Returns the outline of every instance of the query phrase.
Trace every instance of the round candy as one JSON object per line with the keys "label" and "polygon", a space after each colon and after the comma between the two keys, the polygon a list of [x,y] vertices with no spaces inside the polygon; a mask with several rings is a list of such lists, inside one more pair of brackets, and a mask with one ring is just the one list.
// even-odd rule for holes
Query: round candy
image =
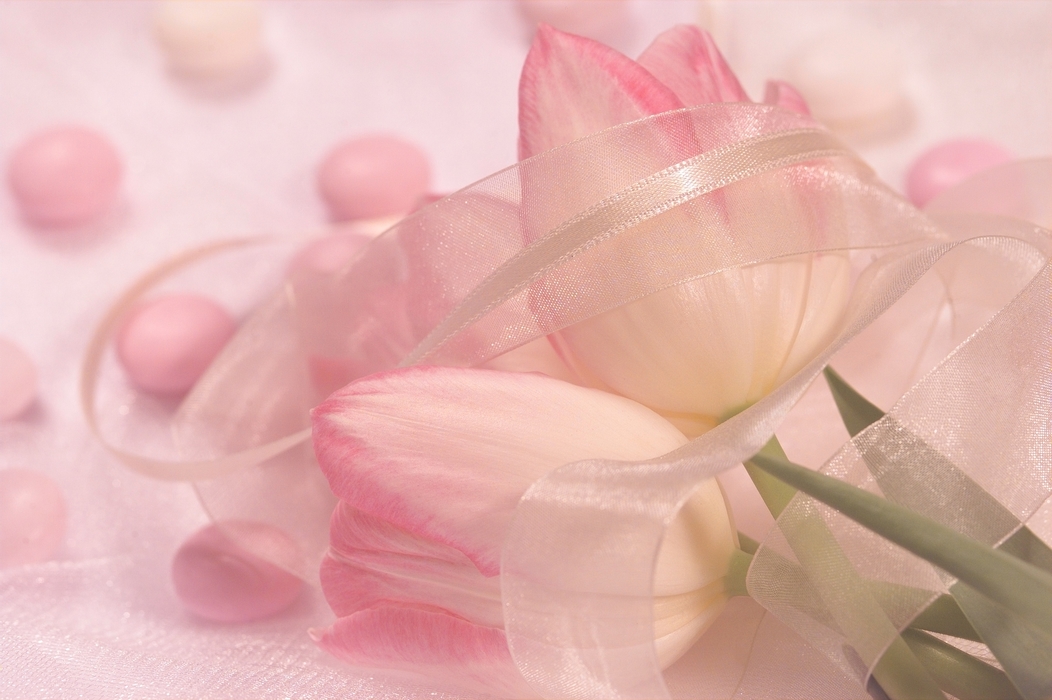
{"label": "round candy", "polygon": [[213,621],[230,623],[251,621],[271,616],[287,608],[296,600],[303,588],[301,579],[258,555],[253,551],[266,552],[279,560],[297,556],[295,543],[281,531],[264,524],[239,521],[208,525],[193,535],[179,548],[172,562],[172,578],[177,595],[185,607],[197,616]]}
{"label": "round candy", "polygon": [[341,221],[376,218],[408,213],[427,191],[430,181],[430,167],[427,156],[416,146],[395,137],[384,135],[371,135],[344,142],[333,149],[319,166],[317,173],[318,188],[334,220]]}
{"label": "round candy", "polygon": [[902,70],[895,46],[869,34],[844,32],[818,41],[799,54],[790,62],[788,80],[804,95],[814,117],[835,127],[852,130],[875,131],[895,123],[905,101],[902,80]]}
{"label": "round candy", "polygon": [[117,196],[122,170],[121,160],[116,150],[104,136],[93,130],[77,126],[59,126],[37,133],[16,149],[9,162],[8,179],[16,202],[24,217],[32,224],[47,226],[67,226],[87,223],[101,216],[112,206]]}
{"label": "round candy", "polygon": [[48,477],[38,472],[20,469],[0,469],[0,567],[38,563],[50,559],[62,543],[66,529],[67,515],[65,500],[58,486]]}
{"label": "round candy", "polygon": [[921,207],[943,191],[988,168],[1005,163],[1013,159],[1013,155],[998,144],[981,139],[956,139],[944,142],[926,151],[911,165],[906,177],[906,191],[909,198],[916,206]]}
{"label": "round candy", "polygon": [[163,296],[143,304],[133,310],[117,334],[117,356],[132,382],[142,390],[165,395],[178,395],[186,392],[194,385],[236,330],[236,323],[223,308],[208,298],[192,294],[181,293]]}
{"label": "round candy", "polygon": [[166,0],[158,5],[154,22],[155,34],[164,50],[170,66],[176,72],[195,78],[223,78],[237,74],[257,64],[262,59],[262,14],[257,3],[244,0]]}
{"label": "round candy", "polygon": [[0,420],[14,418],[26,410],[36,397],[37,391],[37,374],[34,364],[26,354],[12,342],[0,337]]}
{"label": "round candy", "polygon": [[372,240],[371,236],[355,232],[335,232],[308,243],[293,259],[289,268],[291,275],[301,271],[325,274],[329,274],[339,271],[361,249]]}

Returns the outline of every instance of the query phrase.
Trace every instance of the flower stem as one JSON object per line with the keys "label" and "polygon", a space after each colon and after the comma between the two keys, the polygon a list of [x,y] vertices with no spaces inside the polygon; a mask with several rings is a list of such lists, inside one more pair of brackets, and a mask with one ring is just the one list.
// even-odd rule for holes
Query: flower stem
{"label": "flower stem", "polygon": [[741,550],[751,555],[756,553],[760,546],[759,542],[739,531],[738,536]]}
{"label": "flower stem", "polygon": [[910,626],[915,629],[953,636],[962,639],[978,642],[984,642],[962,610],[958,602],[952,595],[942,594],[937,598],[914,619]]}
{"label": "flower stem", "polygon": [[881,419],[885,414],[880,408],[870,402],[842,378],[832,367],[827,365],[823,371],[824,376],[832,394],[842,421],[852,439],[870,425]]}
{"label": "flower stem", "polygon": [[[796,489],[756,466],[751,460],[744,463],[745,468],[773,517],[777,519],[796,493]],[[776,437],[772,436],[771,440],[762,448],[760,454],[764,454],[785,460],[787,457]]]}
{"label": "flower stem", "polygon": [[[901,638],[895,634],[892,642],[872,668],[872,676],[891,700],[946,700],[937,684]],[[839,549],[832,535],[819,519],[804,523],[807,532],[802,541],[807,543],[803,550],[797,549],[797,555],[806,569],[810,562],[813,575],[822,576],[821,566],[831,567],[849,576],[855,571],[843,556],[833,556]],[[745,467],[773,516],[777,518],[796,494],[796,489],[754,463],[755,458],[745,463]],[[781,461],[788,461],[776,437],[772,438],[759,453]],[[845,623],[857,629],[862,619],[845,619]],[[887,618],[869,619],[870,623],[882,621],[887,624]],[[860,577],[856,577],[861,588],[865,587]],[[825,556],[813,556],[820,551],[825,552]],[[850,627],[846,637],[852,638]]]}
{"label": "flower stem", "polygon": [[[888,433],[897,434],[895,456],[890,465],[879,449],[874,453],[864,447],[860,451],[880,487],[889,499],[924,513],[928,502],[922,498],[917,502],[908,477],[911,462],[925,465],[924,479],[943,507],[953,509],[953,504],[971,514],[971,518],[988,532],[999,529],[1004,533],[1016,528],[1014,533],[995,548],[1052,574],[1052,550],[1025,525],[1019,527],[1019,519],[965,473],[919,438],[906,431],[892,420],[884,429],[885,435],[875,434],[870,441],[879,440]],[[949,588],[956,611],[943,605],[942,613],[950,612],[951,618],[933,621],[936,626],[950,621],[952,631],[934,626],[929,611],[922,612],[912,626],[966,637],[969,630],[992,651],[1014,685],[1027,700],[1045,700],[1052,697],[1052,665],[1048,661],[1047,649],[1052,648],[1052,629],[1013,612],[959,580]],[[845,426],[853,437],[884,417],[884,413],[841,378],[831,367],[826,367],[825,376]],[[966,625],[953,624],[953,619],[964,617]],[[888,480],[897,471],[898,477]],[[935,604],[945,600],[943,595]]]}
{"label": "flower stem", "polygon": [[1052,628],[1052,575],[1012,556],[976,541],[924,516],[839,480],[761,452],[749,461],[756,467],[836,509],[851,519],[953,575],[985,595],[1043,628]]}
{"label": "flower stem", "polygon": [[728,572],[725,577],[725,589],[728,597],[744,596],[749,597],[746,585],[746,577],[753,560],[753,555],[737,548],[731,556]]}
{"label": "flower stem", "polygon": [[913,652],[936,679],[941,688],[961,700],[1023,700],[1020,694],[1004,672],[931,635],[915,629],[908,629],[902,632],[902,637]]}

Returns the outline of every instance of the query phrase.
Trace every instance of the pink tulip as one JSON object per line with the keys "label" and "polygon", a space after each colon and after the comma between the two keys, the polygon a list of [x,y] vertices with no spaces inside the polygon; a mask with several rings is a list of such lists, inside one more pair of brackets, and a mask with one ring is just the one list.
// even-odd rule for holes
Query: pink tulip
{"label": "pink tulip", "polygon": [[[704,432],[727,416],[762,398],[808,362],[829,340],[846,305],[850,271],[845,254],[828,253],[802,255],[725,271],[665,289],[552,334],[549,339],[566,362],[589,383],[639,401],[666,417],[691,437]],[[678,26],[660,35],[636,62],[597,42],[541,26],[527,59],[520,84],[520,157],[525,158],[616,125],[671,110],[717,102],[748,102],[748,97],[709,36],[693,26]],[[801,236],[821,225],[823,213],[800,187],[786,182],[770,183],[782,175],[775,173],[762,182],[746,181],[717,192],[692,213],[674,210],[652,225],[675,226],[682,230],[708,229],[732,246],[741,232],[760,231],[769,236]],[[765,102],[806,115],[808,107],[798,93],[785,82],[769,82]],[[575,179],[598,176],[600,167],[586,173],[566,173],[566,187],[572,187]],[[645,267],[633,270],[629,262],[618,274],[647,275]],[[839,235],[831,226],[827,238]]]}
{"label": "pink tulip", "polygon": [[[537,374],[440,367],[412,367],[365,377],[335,393],[312,412],[315,452],[332,489],[341,500],[332,518],[330,548],[321,570],[322,588],[338,619],[330,629],[314,633],[319,645],[352,664],[371,667],[402,668],[475,683],[514,697],[530,693],[511,660],[504,635],[499,577],[501,548],[519,500],[530,485],[553,468],[584,459],[644,460],[683,446],[687,439],[665,419],[632,400]],[[724,578],[736,538],[720,489],[713,479],[702,484],[669,528],[654,575],[655,646],[660,663],[667,666],[689,648],[723,608]]]}

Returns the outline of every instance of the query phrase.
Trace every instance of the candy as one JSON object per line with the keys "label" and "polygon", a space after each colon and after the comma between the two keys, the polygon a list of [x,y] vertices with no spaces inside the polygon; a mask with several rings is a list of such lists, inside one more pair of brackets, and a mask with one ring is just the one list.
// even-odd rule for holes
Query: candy
{"label": "candy", "polygon": [[42,562],[50,559],[61,545],[66,530],[67,516],[66,505],[61,490],[50,478],[38,472],[21,469],[0,469],[0,567],[15,566]]}
{"label": "candy", "polygon": [[131,313],[117,334],[116,350],[118,358],[133,383],[143,390],[159,394],[174,395],[185,393],[193,386],[237,329],[235,322],[223,308],[208,298],[192,294],[181,293],[164,296],[143,304]]}
{"label": "candy", "polygon": [[6,339],[0,337],[0,420],[11,419],[23,413],[35,399],[37,392],[37,373],[33,362],[17,345]]}
{"label": "candy", "polygon": [[303,585],[300,578],[252,552],[266,552],[279,560],[294,560],[299,556],[295,543],[281,531],[264,524],[238,521],[206,526],[184,542],[173,558],[171,573],[176,592],[183,605],[195,615],[213,621],[230,623],[243,622],[269,617],[289,607],[298,598]]}
{"label": "candy", "polygon": [[963,138],[943,142],[926,151],[914,161],[907,172],[906,181],[907,197],[920,208],[943,191],[986,169],[1013,160],[1013,155],[996,143],[980,139]]}
{"label": "candy", "polygon": [[901,118],[905,103],[901,68],[896,47],[875,36],[864,33],[843,32],[816,42],[795,57],[789,64],[788,81],[802,93],[815,117],[835,128],[849,131],[878,132],[895,125]]}
{"label": "candy", "polygon": [[15,200],[25,219],[33,224],[43,226],[67,226],[85,224],[98,218],[112,206],[118,193],[122,170],[121,160],[115,149],[104,136],[93,130],[78,126],[58,126],[35,134],[16,149],[9,162],[8,179]]}
{"label": "candy", "polygon": [[383,135],[371,135],[347,141],[335,147],[322,162],[317,171],[317,185],[333,219],[339,221],[376,218],[408,213],[426,192],[430,183],[430,167],[427,156],[416,146],[395,137]]}
{"label": "candy", "polygon": [[202,79],[226,78],[243,72],[258,64],[263,56],[261,10],[257,3],[243,0],[166,0],[159,5],[154,18],[154,32],[173,71],[191,78]]}
{"label": "candy", "polygon": [[312,241],[296,254],[289,266],[290,274],[296,274],[301,271],[314,273],[329,274],[339,271],[373,238],[363,233],[341,231],[332,233]]}

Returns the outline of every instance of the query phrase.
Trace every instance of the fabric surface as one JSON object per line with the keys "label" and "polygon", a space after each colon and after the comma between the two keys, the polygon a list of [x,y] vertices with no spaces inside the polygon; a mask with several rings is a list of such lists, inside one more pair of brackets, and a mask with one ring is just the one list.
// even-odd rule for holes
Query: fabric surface
{"label": "fabric surface", "polygon": [[[41,365],[42,398],[26,417],[0,426],[0,465],[42,469],[56,478],[72,502],[68,541],[56,562],[0,572],[0,697],[415,697],[443,690],[365,670],[343,668],[314,649],[305,631],[332,618],[314,593],[278,620],[225,628],[193,621],[181,611],[171,590],[166,567],[181,539],[208,520],[190,486],[152,481],[122,467],[89,436],[76,397],[79,362],[94,326],[117,296],[151,264],[198,244],[244,235],[296,236],[323,226],[322,211],[311,190],[311,170],[327,146],[340,137],[377,128],[419,139],[436,159],[439,191],[457,189],[514,161],[514,88],[527,40],[510,5],[467,3],[357,3],[353,10],[327,3],[267,4],[272,73],[247,94],[219,98],[197,96],[165,74],[147,28],[149,7],[141,4],[41,5],[10,3],[0,8],[0,151],[6,154],[33,129],[58,121],[87,121],[108,131],[128,162],[122,208],[96,229],[61,237],[32,231],[18,220],[8,194],[0,198],[0,331],[24,345]],[[855,146],[895,186],[913,154],[936,138],[972,132],[998,139],[1024,157],[1050,152],[1050,4],[930,6],[926,4],[860,5],[828,12],[809,4],[738,4],[730,14],[730,57],[746,78],[777,73],[780,62],[821,28],[851,31],[863,25],[884,29],[904,48],[910,70],[906,86],[916,111],[912,130],[888,140]],[[665,680],[651,682],[666,684],[675,697],[845,697],[853,669],[839,668],[752,602],[739,601]],[[264,261],[253,278],[192,270],[178,284],[208,289],[245,316],[265,297],[276,270]],[[636,51],[667,24],[694,18],[694,3],[650,3],[637,7]],[[936,353],[871,394],[887,409],[943,354]],[[1049,509],[1000,493],[1003,502],[1048,540]],[[118,409],[124,400],[139,427],[172,407],[150,405],[119,389],[107,399]],[[896,421],[945,392],[934,379],[897,405]],[[818,465],[837,447],[806,446],[795,453],[791,430],[784,440],[791,456]],[[1024,251],[978,249],[975,255],[1026,267],[1034,262]],[[159,432],[129,437],[162,455],[171,438]],[[848,445],[831,467],[847,474],[859,460],[857,447]],[[793,428],[829,408],[805,400]],[[309,518],[290,527],[317,539],[317,522]],[[972,328],[989,319],[989,308],[976,310]],[[948,350],[964,339],[949,333],[941,340]],[[993,290],[1006,303],[1019,289]],[[640,577],[626,577],[623,586],[646,585]],[[641,528],[636,537],[653,536],[658,530]],[[626,663],[625,677],[641,669]],[[927,438],[921,423],[910,428]]]}

